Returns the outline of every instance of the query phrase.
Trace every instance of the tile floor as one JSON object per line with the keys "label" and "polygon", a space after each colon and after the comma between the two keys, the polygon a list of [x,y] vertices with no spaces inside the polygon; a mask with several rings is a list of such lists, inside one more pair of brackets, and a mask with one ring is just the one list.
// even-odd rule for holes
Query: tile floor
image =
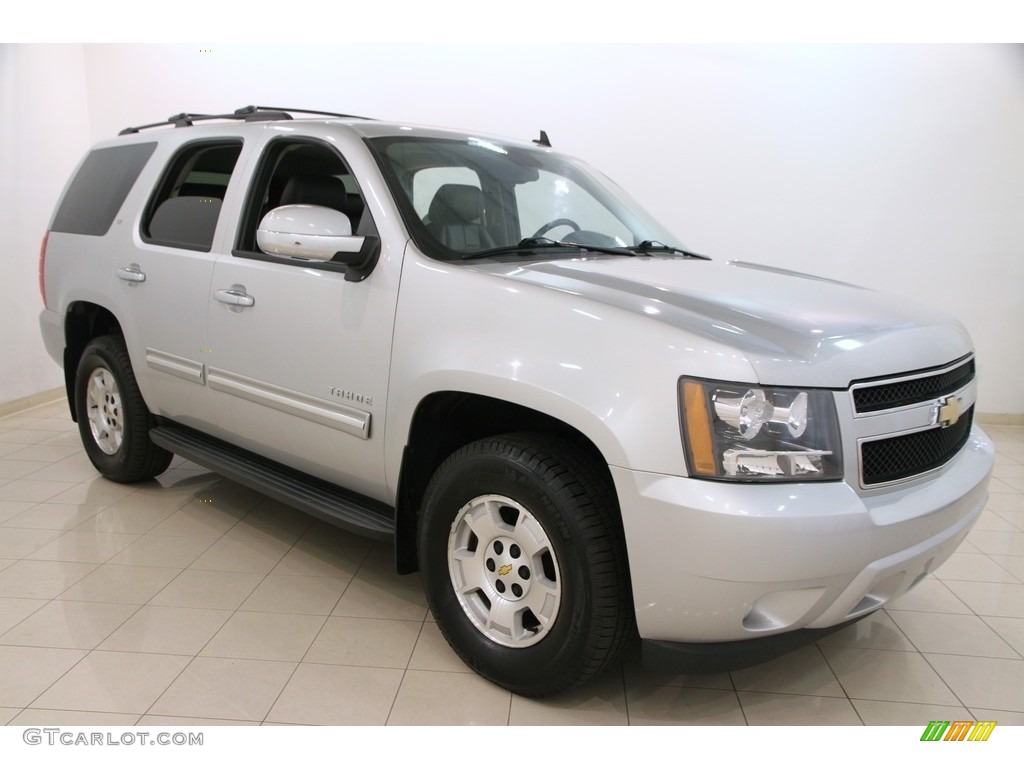
{"label": "tile floor", "polygon": [[0,419],[0,725],[269,724],[731,724],[895,724],[921,726],[933,719],[972,719],[1024,725],[1024,427],[989,427],[999,451],[988,510],[957,553],[911,594],[851,628],[767,664],[727,674],[670,676],[640,672],[632,656],[584,691],[543,703],[520,698],[471,674],[445,644],[427,612],[418,579],[392,574],[389,547],[348,535],[180,460],[154,483],[121,487],[96,476],[61,401]]}

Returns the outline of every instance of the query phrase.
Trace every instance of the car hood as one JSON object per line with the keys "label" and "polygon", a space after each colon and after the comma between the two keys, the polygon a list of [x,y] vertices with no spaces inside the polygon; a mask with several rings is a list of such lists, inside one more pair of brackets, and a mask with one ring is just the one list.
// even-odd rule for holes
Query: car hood
{"label": "car hood", "polygon": [[820,277],[744,262],[714,262],[666,256],[616,257],[600,256],[567,260],[507,263],[475,264],[470,268],[505,279],[558,291],[632,312],[744,354],[762,384],[847,388],[851,381],[932,367],[957,359],[971,352],[971,340],[961,324],[948,315],[890,295]]}

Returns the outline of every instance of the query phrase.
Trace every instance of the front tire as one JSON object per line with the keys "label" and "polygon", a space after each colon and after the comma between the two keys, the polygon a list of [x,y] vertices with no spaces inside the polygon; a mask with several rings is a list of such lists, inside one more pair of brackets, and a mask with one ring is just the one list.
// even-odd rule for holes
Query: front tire
{"label": "front tire", "polygon": [[86,347],[79,361],[75,377],[75,407],[80,434],[86,452],[94,467],[106,478],[119,483],[131,483],[153,478],[167,469],[173,457],[171,453],[150,442],[149,435],[152,418],[140,393],[123,339],[119,336],[110,335],[93,339]]}
{"label": "front tire", "polygon": [[616,661],[633,633],[633,612],[622,528],[611,480],[570,443],[544,436],[504,435],[468,444],[447,459],[437,471],[425,494],[419,534],[419,560],[430,607],[443,634],[462,659],[479,674],[514,692],[533,697],[551,696],[586,683]]}

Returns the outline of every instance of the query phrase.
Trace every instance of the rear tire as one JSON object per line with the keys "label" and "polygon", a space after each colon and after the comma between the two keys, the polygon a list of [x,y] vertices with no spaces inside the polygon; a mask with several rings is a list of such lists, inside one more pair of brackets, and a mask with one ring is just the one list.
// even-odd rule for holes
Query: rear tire
{"label": "rear tire", "polygon": [[531,698],[554,695],[585,684],[617,660],[634,631],[634,619],[623,534],[614,492],[606,473],[596,470],[574,445],[547,436],[507,435],[476,441],[453,454],[439,467],[426,492],[419,532],[419,561],[431,610],[450,645],[477,673],[512,691]]}
{"label": "rear tire", "polygon": [[132,483],[153,478],[166,470],[174,455],[150,441],[149,432],[153,420],[140,393],[123,339],[119,336],[109,335],[93,339],[85,348],[77,366],[74,391],[75,407],[80,434],[87,455],[100,474],[117,483]]}

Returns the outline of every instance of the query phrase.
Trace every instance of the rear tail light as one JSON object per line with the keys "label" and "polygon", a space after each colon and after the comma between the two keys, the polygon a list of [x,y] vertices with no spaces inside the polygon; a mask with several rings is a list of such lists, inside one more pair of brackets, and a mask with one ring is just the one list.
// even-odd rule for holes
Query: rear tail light
{"label": "rear tail light", "polygon": [[44,307],[46,306],[45,273],[45,259],[49,232],[47,231],[42,241],[40,252],[38,272],[39,288]]}

